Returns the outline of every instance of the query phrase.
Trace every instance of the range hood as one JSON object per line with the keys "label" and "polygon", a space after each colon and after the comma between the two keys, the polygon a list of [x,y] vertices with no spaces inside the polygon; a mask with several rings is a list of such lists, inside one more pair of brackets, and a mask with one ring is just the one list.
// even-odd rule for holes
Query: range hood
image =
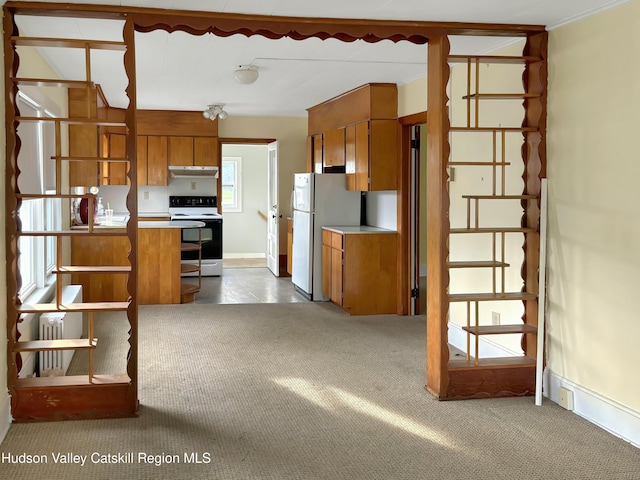
{"label": "range hood", "polygon": [[184,178],[203,177],[218,178],[218,166],[168,166],[169,173],[172,178]]}

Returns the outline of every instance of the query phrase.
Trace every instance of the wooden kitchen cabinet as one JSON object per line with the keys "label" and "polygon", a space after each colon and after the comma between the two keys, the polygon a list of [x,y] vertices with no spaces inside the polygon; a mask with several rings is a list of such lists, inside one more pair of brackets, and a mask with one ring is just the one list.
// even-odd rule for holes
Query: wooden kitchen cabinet
{"label": "wooden kitchen cabinet", "polygon": [[345,167],[345,173],[347,173],[347,190],[366,191],[397,190],[397,157],[398,141],[397,122],[393,120],[371,120],[365,122],[361,122],[349,128],[347,132]]}
{"label": "wooden kitchen cabinet", "polygon": [[289,217],[287,220],[287,267],[286,271],[290,276],[292,273],[292,261],[293,239],[293,223],[292,218]]}
{"label": "wooden kitchen cabinet", "polygon": [[217,137],[194,137],[193,142],[193,165],[198,166],[219,166],[218,158],[219,140]]}
{"label": "wooden kitchen cabinet", "polygon": [[[101,174],[100,185],[128,185],[127,171],[130,163],[122,161],[103,161],[100,168]],[[108,133],[104,135],[103,140],[106,144],[106,157],[117,159],[126,159],[126,135],[117,133]]]}
{"label": "wooden kitchen cabinet", "polygon": [[345,165],[345,128],[339,128],[337,129],[331,129],[324,132],[324,144],[323,167],[323,172],[339,171],[341,166],[343,169]]}
{"label": "wooden kitchen cabinet", "polygon": [[166,136],[149,136],[147,142],[147,185],[162,186],[166,186],[168,183],[168,141]]}
{"label": "wooden kitchen cabinet", "polygon": [[[69,157],[98,157],[99,146],[98,127],[90,124],[70,124],[68,128],[69,140]],[[87,118],[87,108],[90,108],[91,114],[95,116],[97,107],[97,93],[95,88],[68,88],[68,113],[70,118]],[[91,186],[98,185],[99,175],[99,161],[82,160],[69,162],[69,186]]]}
{"label": "wooden kitchen cabinet", "polygon": [[369,227],[337,227],[330,229],[323,229],[322,262],[322,286],[323,294],[330,298],[331,302],[341,307],[352,315],[379,314],[388,314],[396,312],[397,233]]}
{"label": "wooden kitchen cabinet", "polygon": [[169,165],[174,166],[193,166],[193,160],[194,146],[193,137],[173,136],[168,136],[168,155]]}
{"label": "wooden kitchen cabinet", "polygon": [[323,134],[317,134],[312,136],[313,144],[313,163],[314,173],[322,173],[323,171],[324,156],[323,153]]}

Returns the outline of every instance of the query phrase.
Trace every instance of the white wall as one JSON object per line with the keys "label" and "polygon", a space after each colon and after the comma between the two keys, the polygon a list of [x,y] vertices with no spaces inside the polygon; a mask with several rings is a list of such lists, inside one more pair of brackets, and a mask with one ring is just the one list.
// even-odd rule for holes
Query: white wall
{"label": "white wall", "polygon": [[267,222],[260,214],[267,215],[269,211],[268,200],[268,154],[266,145],[254,145],[222,144],[222,157],[239,157],[241,164],[241,212],[231,212],[223,211],[223,258],[240,257],[257,258],[266,257],[267,249]]}
{"label": "white wall", "polygon": [[290,197],[293,186],[293,174],[306,171],[306,151],[307,117],[237,117],[231,116],[219,122],[219,137],[224,138],[269,138],[276,139],[279,143],[278,177],[279,181],[278,187],[279,191],[279,208],[282,215],[279,232],[279,247],[280,254],[286,254],[286,218],[291,215],[290,204]]}
{"label": "white wall", "polygon": [[597,15],[551,31],[549,45],[548,153],[549,201],[548,272],[548,341],[547,345],[548,373],[557,380],[569,382],[584,395],[594,394],[607,403],[619,406],[636,419],[635,443],[640,445],[640,386],[638,382],[640,318],[636,301],[640,287],[640,205],[638,143],[638,113],[640,109],[640,64],[637,60],[640,49],[640,0],[635,0]]}

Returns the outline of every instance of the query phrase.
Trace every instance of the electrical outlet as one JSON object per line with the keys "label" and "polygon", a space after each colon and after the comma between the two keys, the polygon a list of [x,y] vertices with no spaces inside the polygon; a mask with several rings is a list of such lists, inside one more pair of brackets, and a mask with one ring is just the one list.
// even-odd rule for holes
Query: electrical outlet
{"label": "electrical outlet", "polygon": [[570,390],[563,387],[559,388],[558,404],[562,407],[570,411],[574,410],[573,392]]}
{"label": "electrical outlet", "polygon": [[148,191],[144,191],[143,194],[143,199],[145,200],[149,200],[149,193]]}
{"label": "electrical outlet", "polygon": [[197,184],[195,181],[193,182],[191,182],[191,190],[196,190]]}
{"label": "electrical outlet", "polygon": [[500,313],[498,312],[493,311],[492,314],[492,325],[500,325]]}

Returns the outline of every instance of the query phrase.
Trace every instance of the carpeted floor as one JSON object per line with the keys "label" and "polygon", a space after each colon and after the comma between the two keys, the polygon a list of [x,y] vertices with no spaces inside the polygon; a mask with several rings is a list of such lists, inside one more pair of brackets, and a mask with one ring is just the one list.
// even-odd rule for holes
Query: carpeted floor
{"label": "carpeted floor", "polygon": [[[612,435],[548,401],[536,408],[532,398],[439,402],[424,390],[425,364],[425,323],[423,317],[374,316],[350,317],[329,303],[297,303],[293,304],[148,306],[140,308],[140,413],[139,418],[54,423],[13,425],[0,448],[0,454],[46,454],[47,465],[1,463],[0,477],[18,480],[38,478],[83,479],[306,479],[349,480],[444,479],[637,480],[640,476],[640,451]],[[103,455],[133,452],[133,463],[91,463],[92,453]],[[53,463],[54,451],[88,456],[85,466]],[[158,465],[140,460],[146,455],[157,455]]]}

